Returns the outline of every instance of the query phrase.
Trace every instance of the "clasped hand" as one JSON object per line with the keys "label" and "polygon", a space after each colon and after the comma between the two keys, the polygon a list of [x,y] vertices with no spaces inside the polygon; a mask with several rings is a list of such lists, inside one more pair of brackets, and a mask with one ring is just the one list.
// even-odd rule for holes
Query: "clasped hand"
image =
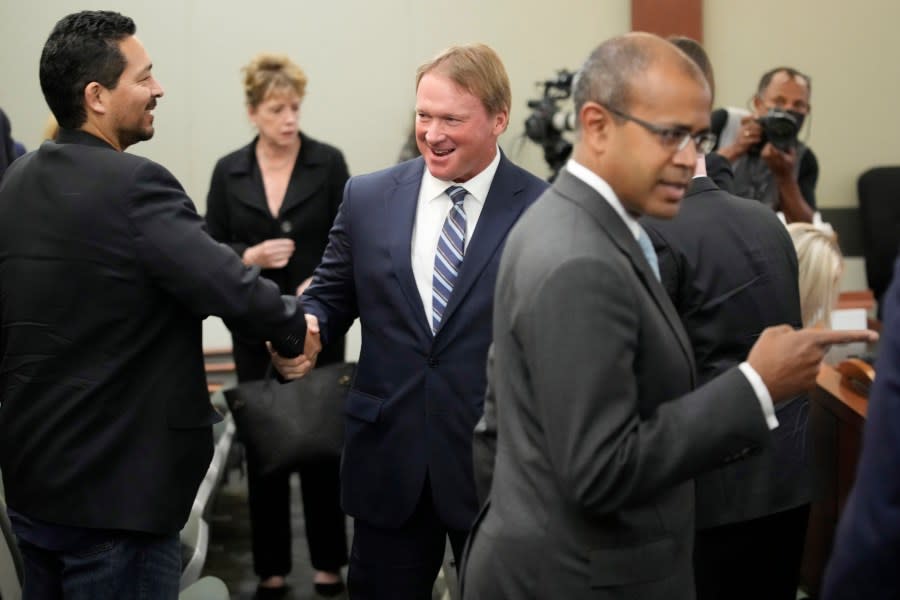
{"label": "clasped hand", "polygon": [[307,331],[305,341],[303,354],[293,358],[284,358],[272,348],[271,344],[267,344],[271,357],[274,366],[283,377],[289,380],[301,378],[314,368],[317,357],[322,348],[318,320],[314,315],[306,314]]}

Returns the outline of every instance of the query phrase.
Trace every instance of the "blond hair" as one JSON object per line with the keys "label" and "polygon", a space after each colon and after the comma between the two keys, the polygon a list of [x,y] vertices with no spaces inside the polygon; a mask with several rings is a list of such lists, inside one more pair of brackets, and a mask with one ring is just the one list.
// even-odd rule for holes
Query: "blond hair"
{"label": "blond hair", "polygon": [[246,104],[251,108],[255,108],[267,98],[270,94],[288,90],[295,92],[300,99],[304,98],[307,81],[304,71],[284,54],[260,53],[252,59],[250,63],[241,69],[244,74],[244,88]]}
{"label": "blond hair", "polygon": [[808,326],[822,323],[828,325],[839,291],[839,282],[843,269],[843,256],[835,238],[821,229],[808,223],[792,223],[787,226],[797,253],[799,270],[799,285],[803,325]]}
{"label": "blond hair", "polygon": [[492,116],[504,111],[509,112],[511,105],[511,86],[506,70],[498,54],[486,44],[471,44],[450,47],[419,67],[416,76],[416,85],[417,89],[423,76],[431,72],[435,72],[448,78],[461,88],[479,99],[488,113]]}

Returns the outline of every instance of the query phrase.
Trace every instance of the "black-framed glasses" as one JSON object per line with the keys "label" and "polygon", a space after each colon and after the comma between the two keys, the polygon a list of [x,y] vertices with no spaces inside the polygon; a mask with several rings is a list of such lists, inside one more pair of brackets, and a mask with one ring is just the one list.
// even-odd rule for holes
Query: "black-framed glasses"
{"label": "black-framed glasses", "polygon": [[717,136],[709,131],[694,134],[689,130],[683,127],[664,127],[650,123],[606,105],[607,110],[621,118],[631,121],[641,126],[658,137],[664,146],[677,152],[683,150],[692,139],[698,152],[702,154],[707,154],[713,150],[717,140]]}

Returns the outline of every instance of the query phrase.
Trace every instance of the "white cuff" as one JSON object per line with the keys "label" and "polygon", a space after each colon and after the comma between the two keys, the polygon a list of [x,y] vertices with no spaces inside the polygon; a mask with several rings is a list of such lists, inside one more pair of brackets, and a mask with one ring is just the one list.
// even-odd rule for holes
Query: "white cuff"
{"label": "white cuff", "polygon": [[770,431],[773,430],[779,426],[779,422],[775,414],[774,404],[768,389],[760,376],[747,361],[740,363],[739,368],[751,385],[756,395]]}

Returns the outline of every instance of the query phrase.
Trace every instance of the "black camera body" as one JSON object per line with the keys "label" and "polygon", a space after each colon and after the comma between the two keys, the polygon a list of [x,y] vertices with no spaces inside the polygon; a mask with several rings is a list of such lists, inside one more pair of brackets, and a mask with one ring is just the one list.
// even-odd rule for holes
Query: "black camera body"
{"label": "black camera body", "polygon": [[755,152],[759,152],[766,143],[770,143],[776,148],[784,152],[788,152],[797,146],[799,128],[796,118],[788,112],[777,109],[770,109],[766,115],[756,119],[762,128],[761,141]]}
{"label": "black camera body", "polygon": [[527,101],[527,105],[532,111],[525,122],[525,135],[543,148],[545,160],[552,169],[554,178],[556,173],[565,163],[572,151],[572,144],[562,137],[562,131],[574,129],[574,115],[561,110],[557,103],[570,97],[574,73],[564,69],[557,72],[556,78],[542,82],[544,87],[543,96],[539,99]]}

